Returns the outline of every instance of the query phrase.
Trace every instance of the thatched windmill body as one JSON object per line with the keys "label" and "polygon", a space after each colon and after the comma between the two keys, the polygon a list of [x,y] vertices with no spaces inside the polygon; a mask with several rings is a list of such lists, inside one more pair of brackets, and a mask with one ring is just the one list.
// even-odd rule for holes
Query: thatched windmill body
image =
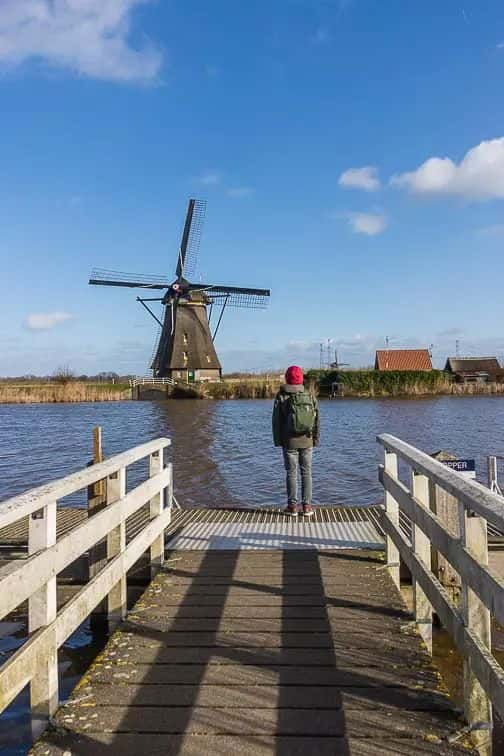
{"label": "thatched windmill body", "polygon": [[[227,307],[262,309],[266,306],[270,295],[270,290],[200,283],[192,283],[187,279],[195,272],[206,205],[202,200],[189,199],[188,207],[175,272],[176,278],[172,282],[165,276],[134,275],[101,269],[93,270],[89,283],[95,285],[114,286],[164,291],[163,296],[149,297],[137,297],[137,301],[147,310],[159,326],[159,336],[151,365],[154,377],[165,377],[185,381],[219,380],[221,376],[221,365],[215,349],[214,342]],[[149,302],[161,302],[164,309],[161,319],[150,309]],[[212,315],[218,313],[217,321],[212,333]]]}

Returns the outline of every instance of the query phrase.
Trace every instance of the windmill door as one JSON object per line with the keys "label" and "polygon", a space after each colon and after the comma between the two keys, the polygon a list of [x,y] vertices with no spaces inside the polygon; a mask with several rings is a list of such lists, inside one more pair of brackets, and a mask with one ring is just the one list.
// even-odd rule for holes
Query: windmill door
{"label": "windmill door", "polygon": [[191,383],[195,382],[195,371],[193,370],[189,370],[188,373],[188,382]]}

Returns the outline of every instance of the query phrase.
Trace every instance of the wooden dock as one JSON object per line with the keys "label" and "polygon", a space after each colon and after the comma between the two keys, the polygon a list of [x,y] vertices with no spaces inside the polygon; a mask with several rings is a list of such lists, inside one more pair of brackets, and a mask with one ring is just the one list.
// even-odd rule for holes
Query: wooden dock
{"label": "wooden dock", "polygon": [[376,552],[356,550],[238,550],[172,551],[162,569],[66,705],[59,709],[52,726],[33,750],[39,756],[69,753],[84,754],[238,754],[450,754],[468,752],[459,745],[448,742],[464,725],[441,688],[439,678],[394,585]]}
{"label": "wooden dock", "polygon": [[[32,751],[36,756],[174,754],[344,754],[362,756],[421,754],[491,753],[492,711],[504,716],[504,671],[491,652],[490,618],[504,624],[504,582],[488,566],[487,525],[504,532],[503,498],[466,479],[403,441],[386,435],[378,437],[386,462],[378,471],[385,493],[384,506],[367,508],[317,508],[314,518],[290,518],[279,510],[174,510],[172,467],[162,459],[170,440],[157,439],[7,501],[0,507],[0,525],[4,535],[14,528],[21,545],[21,525],[26,522],[27,555],[0,565],[0,620],[28,602],[29,637],[0,666],[0,713],[29,685],[33,723],[48,726]],[[67,703],[59,699],[58,650],[99,606],[116,630]],[[455,711],[432,664],[432,620],[435,612],[464,659],[464,711]],[[69,528],[58,523],[57,502],[73,492],[99,484],[104,490],[103,508]],[[70,565],[100,544],[106,544],[102,559],[67,603],[58,605],[58,580]],[[436,514],[437,489],[451,494],[457,503],[460,535],[454,536]],[[146,565],[151,582],[131,612],[127,613],[127,580],[140,563]],[[460,602],[444,588],[432,554],[442,554],[460,578]],[[401,562],[407,564],[413,583],[413,612],[407,611],[400,593]],[[131,490],[127,490],[127,467],[147,459],[148,477]],[[398,457],[411,468],[409,487],[398,476]]]}

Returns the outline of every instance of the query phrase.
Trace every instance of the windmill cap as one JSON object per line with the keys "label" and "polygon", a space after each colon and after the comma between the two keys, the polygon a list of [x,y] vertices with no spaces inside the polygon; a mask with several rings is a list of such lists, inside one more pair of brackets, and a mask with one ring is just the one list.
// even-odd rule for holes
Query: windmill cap
{"label": "windmill cap", "polygon": [[287,368],[285,374],[285,378],[286,384],[293,385],[299,385],[303,384],[304,377],[302,368],[294,365]]}

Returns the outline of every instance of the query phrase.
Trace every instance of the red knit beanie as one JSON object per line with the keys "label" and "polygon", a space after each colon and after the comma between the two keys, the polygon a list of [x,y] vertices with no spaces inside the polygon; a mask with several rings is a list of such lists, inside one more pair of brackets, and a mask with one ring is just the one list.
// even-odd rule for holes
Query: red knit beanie
{"label": "red knit beanie", "polygon": [[302,369],[298,366],[291,366],[286,370],[285,377],[286,384],[293,385],[302,385],[304,378]]}

